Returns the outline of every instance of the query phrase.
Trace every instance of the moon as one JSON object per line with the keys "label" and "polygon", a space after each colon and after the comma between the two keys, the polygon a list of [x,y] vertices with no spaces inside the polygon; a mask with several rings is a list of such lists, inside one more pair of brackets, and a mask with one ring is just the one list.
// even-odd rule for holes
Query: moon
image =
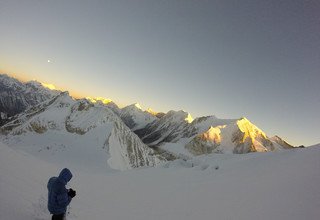
{"label": "moon", "polygon": [[47,60],[48,63],[52,62],[50,61],[52,60]]}

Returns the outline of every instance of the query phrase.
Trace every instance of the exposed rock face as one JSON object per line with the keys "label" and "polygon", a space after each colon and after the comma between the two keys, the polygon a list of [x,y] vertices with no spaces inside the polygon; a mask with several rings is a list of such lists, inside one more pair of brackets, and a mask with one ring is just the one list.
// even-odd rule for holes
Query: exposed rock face
{"label": "exposed rock face", "polygon": [[39,82],[34,81],[26,82],[28,83],[23,83],[15,79],[3,74],[0,74],[0,125],[1,125],[7,122],[6,118],[11,117],[24,111],[28,108],[36,105],[42,102],[52,98],[57,95],[58,95],[60,91],[53,91],[46,88],[42,86]]}
{"label": "exposed rock face", "polygon": [[122,170],[144,166],[154,166],[160,163],[166,159],[160,156],[156,155],[154,151],[146,145],[142,143],[138,136],[132,133],[132,131],[120,121],[115,121],[113,128],[109,137],[107,141],[107,144],[109,148],[110,158],[108,162],[113,168],[117,169]]}
{"label": "exposed rock face", "polygon": [[217,126],[219,127],[210,127],[209,130],[203,133],[198,135],[194,138],[185,146],[192,154],[196,155],[209,154],[213,152],[221,143],[221,127]]}
{"label": "exposed rock face", "polygon": [[135,104],[131,105],[130,105],[122,109],[121,110],[120,116],[123,121],[130,129],[134,131],[145,127],[149,124],[153,122],[158,120],[159,119],[155,116],[146,111],[143,111],[138,103]]}
{"label": "exposed rock face", "polygon": [[[45,131],[44,127],[47,127],[55,130],[56,126],[54,122],[57,119],[53,118],[52,117],[55,116],[51,114],[52,119],[47,120],[46,118],[45,120],[41,117],[36,117],[34,116],[40,115],[50,106],[56,104],[54,103],[59,102],[58,106],[57,107],[65,104],[60,103],[60,101],[61,97],[65,96],[69,97],[68,93],[64,92],[50,100],[45,101],[37,105],[33,106],[29,108],[24,112],[16,115],[10,118],[11,120],[7,123],[1,127],[1,133],[6,135],[10,133],[12,135],[19,135],[28,131],[39,133],[36,131]],[[40,129],[36,129],[40,127],[42,128]]]}
{"label": "exposed rock face", "polygon": [[153,123],[149,124],[144,128],[134,132],[144,141],[142,142],[152,145],[156,145],[163,142],[174,142],[181,138],[181,135],[183,135],[184,131],[188,129],[188,126],[192,120],[190,115],[186,112],[182,111],[170,111],[158,120],[154,121]]}

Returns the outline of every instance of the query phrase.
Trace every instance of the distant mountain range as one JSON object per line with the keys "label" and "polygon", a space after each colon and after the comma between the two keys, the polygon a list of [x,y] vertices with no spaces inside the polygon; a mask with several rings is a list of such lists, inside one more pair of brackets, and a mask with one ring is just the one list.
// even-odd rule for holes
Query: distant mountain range
{"label": "distant mountain range", "polygon": [[60,91],[52,90],[46,88],[42,86],[42,84],[36,81],[32,81],[25,83],[23,83],[9,76],[4,74],[0,74],[0,125],[4,123],[8,117],[10,117],[22,112],[28,108],[38,104],[44,101],[54,97],[60,93]]}
{"label": "distant mountain range", "polygon": [[94,98],[75,99],[65,92],[45,88],[41,83],[34,81],[23,83],[6,75],[0,75],[0,109],[2,122],[1,131],[3,135],[3,141],[9,145],[21,146],[28,145],[33,153],[46,149],[48,155],[61,150],[61,145],[77,154],[79,149],[91,150],[96,149],[106,154],[107,165],[112,168],[122,170],[145,166],[154,166],[168,160],[192,157],[204,154],[219,153],[241,153],[278,151],[294,147],[278,136],[270,138],[260,129],[246,118],[234,119],[220,119],[215,116],[209,116],[193,119],[189,113],[182,111],[170,111],[166,113],[158,113],[150,109],[143,111],[138,103],[120,109],[117,104],[108,99]]}

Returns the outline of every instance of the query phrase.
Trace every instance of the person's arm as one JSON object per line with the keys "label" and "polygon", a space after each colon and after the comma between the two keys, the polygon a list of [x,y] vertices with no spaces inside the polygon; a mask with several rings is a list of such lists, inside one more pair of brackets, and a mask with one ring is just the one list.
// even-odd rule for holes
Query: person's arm
{"label": "person's arm", "polygon": [[68,190],[64,187],[66,186],[62,186],[60,190],[59,189],[59,194],[57,194],[57,202],[60,207],[67,207],[71,201],[73,199],[69,196],[68,195]]}

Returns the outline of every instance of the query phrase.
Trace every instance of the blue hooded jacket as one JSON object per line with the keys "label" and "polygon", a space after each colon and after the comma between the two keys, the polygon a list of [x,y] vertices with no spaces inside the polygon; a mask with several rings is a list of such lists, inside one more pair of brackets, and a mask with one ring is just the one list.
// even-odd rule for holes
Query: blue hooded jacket
{"label": "blue hooded jacket", "polygon": [[65,168],[60,172],[60,173],[58,177],[51,177],[48,182],[47,186],[48,190],[48,209],[51,214],[55,214],[55,215],[67,213],[66,212],[67,207],[71,201],[71,197],[68,196],[68,191],[66,188],[66,184],[71,180],[72,176],[72,174],[69,169]]}

